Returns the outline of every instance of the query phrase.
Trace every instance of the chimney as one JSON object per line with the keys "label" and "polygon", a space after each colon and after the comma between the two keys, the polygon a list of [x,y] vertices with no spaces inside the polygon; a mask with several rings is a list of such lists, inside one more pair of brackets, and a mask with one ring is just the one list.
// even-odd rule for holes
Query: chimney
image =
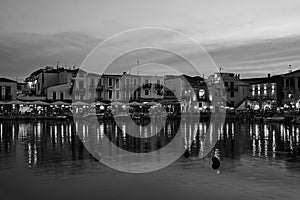
{"label": "chimney", "polygon": [[272,77],[271,76],[269,72],[268,74],[268,78]]}
{"label": "chimney", "polygon": [[127,72],[123,72],[123,75],[127,74],[125,73]]}

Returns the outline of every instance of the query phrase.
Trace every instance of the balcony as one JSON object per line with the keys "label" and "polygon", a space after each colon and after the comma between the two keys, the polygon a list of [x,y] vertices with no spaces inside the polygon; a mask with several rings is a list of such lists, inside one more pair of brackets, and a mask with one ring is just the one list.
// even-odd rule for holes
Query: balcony
{"label": "balcony", "polygon": [[156,90],[160,90],[163,89],[163,85],[159,84],[155,84],[155,88]]}
{"label": "balcony", "polygon": [[148,84],[143,84],[142,88],[145,89],[149,89],[153,86],[152,85],[151,83],[146,83]]}

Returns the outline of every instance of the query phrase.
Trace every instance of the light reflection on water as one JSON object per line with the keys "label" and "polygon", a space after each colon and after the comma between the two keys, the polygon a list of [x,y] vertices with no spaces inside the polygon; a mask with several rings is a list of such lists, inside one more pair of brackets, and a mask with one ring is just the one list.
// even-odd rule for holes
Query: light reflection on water
{"label": "light reflection on water", "polygon": [[[300,156],[299,133],[300,126],[296,125],[252,123],[241,121],[228,121],[223,125],[213,124],[217,133],[215,136],[208,128],[210,124],[206,122],[185,121],[181,128],[183,135],[184,146],[186,153],[177,161],[172,166],[184,170],[198,170],[202,162],[206,162],[208,167],[210,166],[209,162],[205,159],[199,159],[203,157],[204,140],[208,137],[211,143],[214,136],[218,137],[218,141],[214,148],[208,156],[210,158],[213,154],[221,159],[221,171],[226,174],[260,178],[263,180],[275,180],[289,183],[289,178],[293,178],[296,183],[300,183]],[[100,144],[105,136],[105,132],[109,132],[111,137],[120,145],[126,146],[129,148],[143,148],[147,145],[137,144],[127,138],[123,131],[129,129],[124,123],[121,128],[123,132],[119,133],[113,122],[102,123],[95,127],[87,122],[77,121],[73,126],[71,122],[57,121],[44,121],[30,122],[2,121],[0,124],[0,172],[9,172],[18,168],[22,169],[22,173],[28,173],[34,176],[42,176],[46,179],[52,179],[63,178],[70,179],[83,176],[87,174],[100,173],[104,174],[112,171],[105,166],[97,163],[85,148],[75,131],[75,126],[80,128],[83,140],[89,140],[92,138],[96,144]],[[173,136],[172,128],[174,125],[171,121],[164,129],[163,133],[159,136],[161,141],[158,145],[163,145]],[[151,131],[157,131],[157,127],[153,126],[140,128],[140,136],[144,136],[150,135]]]}

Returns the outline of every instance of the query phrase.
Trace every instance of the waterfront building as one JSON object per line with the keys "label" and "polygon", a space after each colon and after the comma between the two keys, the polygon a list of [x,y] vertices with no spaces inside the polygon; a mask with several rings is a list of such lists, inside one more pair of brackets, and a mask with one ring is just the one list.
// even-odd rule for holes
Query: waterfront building
{"label": "waterfront building", "polygon": [[2,77],[0,79],[0,101],[6,101],[15,100],[17,97],[17,81],[16,81]]}
{"label": "waterfront building", "polygon": [[120,79],[122,75],[112,74],[102,74],[100,79],[99,80],[96,88],[97,100],[100,101],[108,102],[113,101],[121,101],[122,99],[120,93],[121,86],[120,85]]}
{"label": "waterfront building", "polygon": [[164,100],[169,101],[175,100],[176,99],[181,102],[182,110],[184,112],[195,110],[199,111],[199,109],[205,108],[209,106],[210,105],[208,96],[209,92],[206,84],[205,81],[202,77],[197,76],[193,77],[186,75],[179,76],[173,75],[166,75],[164,78],[165,89],[164,96]]}
{"label": "waterfront building", "polygon": [[164,76],[150,75],[141,75],[140,78],[141,86],[141,90],[140,95],[141,101],[149,102],[152,101],[160,101],[164,98],[163,93],[164,95],[164,88],[163,90],[164,82]]}
{"label": "waterfront building", "polygon": [[290,72],[283,75],[283,103],[286,104],[292,104],[293,106],[297,104],[298,109],[299,108],[300,94],[300,68],[299,70],[293,71]]}
{"label": "waterfront building", "polygon": [[232,107],[233,108],[238,106],[247,98],[249,90],[248,85],[244,83],[240,80],[240,76],[239,74],[229,73],[219,73],[219,72],[212,75],[210,75],[207,80],[207,83],[209,87],[211,93],[210,95],[210,99],[211,101],[215,101],[220,104],[226,103],[227,104],[222,106]]}
{"label": "waterfront building", "polygon": [[245,83],[249,84],[249,90],[248,99],[247,97],[249,107],[255,108],[258,109],[275,108],[283,105],[283,75],[277,75],[271,76],[269,73],[267,77],[256,78],[242,79],[241,81],[245,82]]}
{"label": "waterfront building", "polygon": [[48,100],[52,101],[59,100],[71,100],[72,94],[73,79],[78,71],[78,69],[66,69],[62,67],[58,67],[54,68],[53,66],[47,66],[35,71],[27,78],[25,80],[27,95],[30,96],[44,97]]}

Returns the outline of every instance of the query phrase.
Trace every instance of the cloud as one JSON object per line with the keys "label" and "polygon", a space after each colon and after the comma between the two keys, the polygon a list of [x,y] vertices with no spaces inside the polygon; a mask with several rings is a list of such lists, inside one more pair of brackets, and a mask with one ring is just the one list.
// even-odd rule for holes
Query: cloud
{"label": "cloud", "polygon": [[[76,64],[79,66],[87,54],[102,40],[88,35],[75,32],[63,32],[65,33],[53,34],[19,33],[9,34],[0,33],[0,56],[1,76],[13,78],[18,77],[23,79],[35,70],[46,65],[55,65],[58,60],[62,66],[66,64],[69,68]],[[284,38],[268,39],[245,41],[238,43],[229,42],[217,43],[212,43],[203,45],[218,66],[223,68],[222,71],[240,73],[242,77],[257,77],[264,76],[268,73],[277,74],[288,72],[288,65],[291,64],[296,70],[300,65],[300,36],[291,36]],[[161,64],[181,66],[180,59],[167,53],[162,53],[158,51],[143,51],[140,53],[134,53],[127,55],[128,59],[121,59],[116,65],[122,64],[127,69],[136,65],[136,60],[141,58],[140,64],[146,63],[146,61],[156,61]],[[194,52],[189,52],[192,57],[199,56]],[[200,71],[207,76],[210,74]]]}
{"label": "cloud", "polygon": [[1,75],[13,78],[17,77],[22,78],[26,77],[35,70],[46,65],[55,65],[58,60],[62,66],[66,64],[69,68],[76,64],[79,66],[85,57],[90,51],[100,40],[84,34],[71,32],[66,32],[64,33],[54,34],[50,35],[29,33],[20,33],[8,34],[0,33],[0,57]]}
{"label": "cloud", "polygon": [[235,45],[229,43],[220,45],[221,44],[211,44],[205,46],[212,57],[218,66],[223,68],[223,71],[226,71],[240,73],[243,77],[264,76],[268,73],[277,74],[284,73],[288,71],[288,66],[291,65],[296,69],[300,67],[300,58],[299,54],[300,50],[300,36],[291,36],[282,38],[249,41],[246,43],[235,44]]}

